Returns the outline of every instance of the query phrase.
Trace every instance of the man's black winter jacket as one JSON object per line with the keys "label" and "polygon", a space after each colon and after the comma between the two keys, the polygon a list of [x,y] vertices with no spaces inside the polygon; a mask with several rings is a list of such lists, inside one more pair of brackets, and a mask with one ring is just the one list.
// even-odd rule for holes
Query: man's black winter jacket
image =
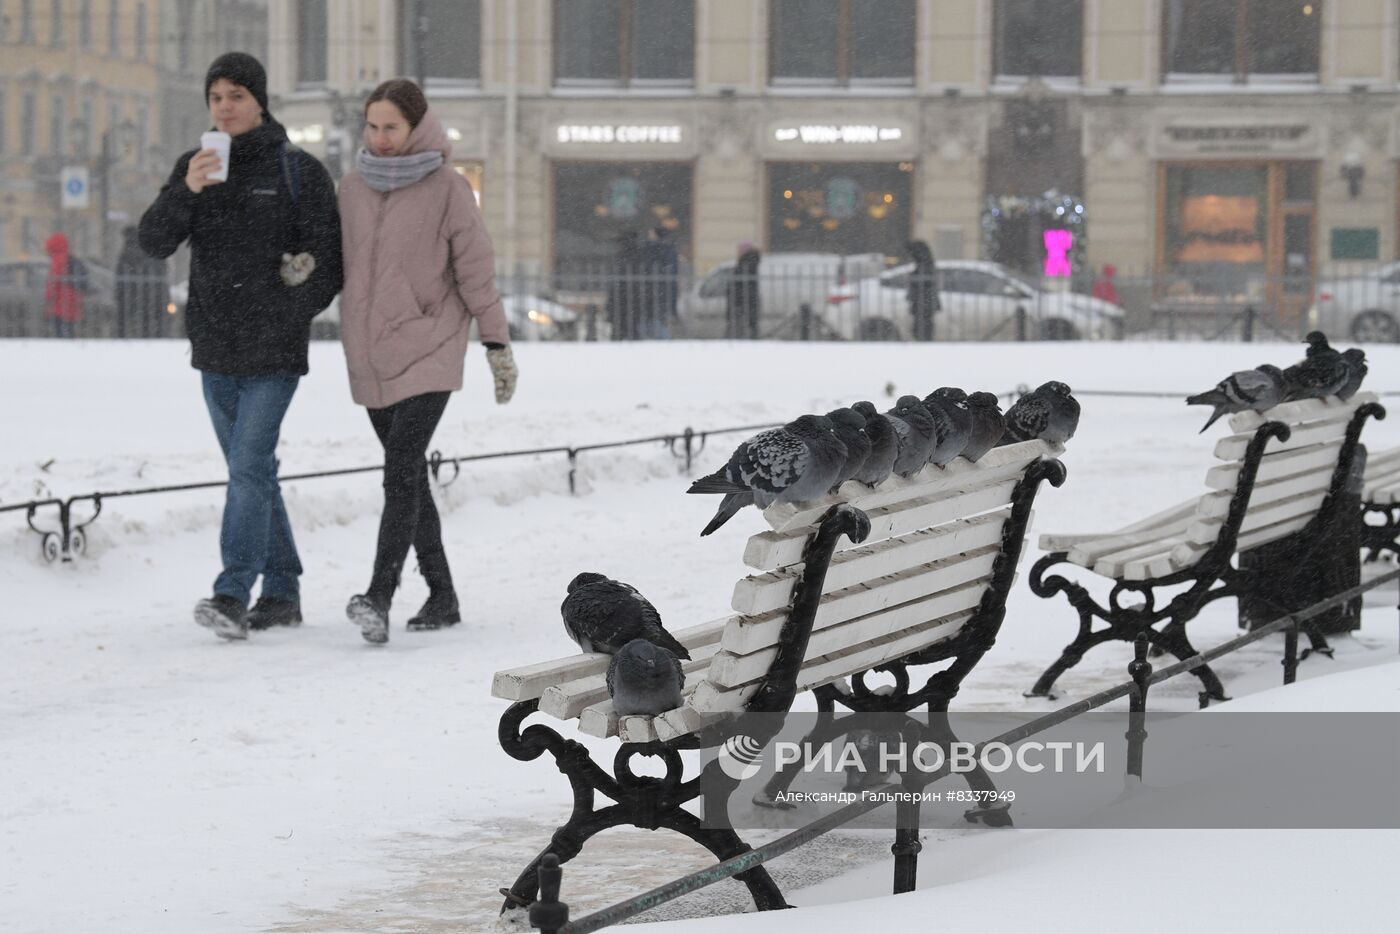
{"label": "man's black winter jacket", "polygon": [[[263,125],[232,139],[228,182],[208,186],[196,195],[184,183],[188,165],[197,149],[182,155],[153,205],[143,215],[139,229],[140,246],[153,257],[166,258],[189,238],[192,257],[185,325],[192,345],[192,365],[197,369],[226,375],[279,375],[306,374],[310,321],[330,303],[342,286],[341,234],[334,185],[321,163],[300,149],[286,148],[286,131],[270,117]],[[305,283],[289,287],[280,280],[281,254],[308,252],[315,258],[315,270]],[[297,186],[295,202],[288,185]]]}

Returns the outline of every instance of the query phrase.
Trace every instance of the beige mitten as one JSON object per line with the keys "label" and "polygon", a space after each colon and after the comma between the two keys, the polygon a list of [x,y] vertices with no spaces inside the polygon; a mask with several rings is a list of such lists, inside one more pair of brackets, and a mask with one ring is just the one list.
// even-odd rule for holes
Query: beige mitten
{"label": "beige mitten", "polygon": [[313,256],[305,251],[294,256],[288,253],[282,254],[282,258],[280,272],[282,280],[287,286],[296,286],[305,282],[315,269],[315,261]]}
{"label": "beige mitten", "polygon": [[493,374],[496,403],[503,404],[510,401],[514,394],[518,377],[518,370],[514,361],[511,347],[508,345],[497,349],[488,349],[486,353],[488,363]]}

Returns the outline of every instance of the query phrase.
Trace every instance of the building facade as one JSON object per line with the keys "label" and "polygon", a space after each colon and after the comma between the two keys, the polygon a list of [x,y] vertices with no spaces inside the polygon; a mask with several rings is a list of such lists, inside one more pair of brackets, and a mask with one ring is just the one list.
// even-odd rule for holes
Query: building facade
{"label": "building facade", "polygon": [[[0,206],[0,260],[42,257],[44,240],[57,229],[68,234],[78,254],[111,263],[119,246],[119,227],[140,216],[167,169],[159,132],[161,117],[158,70],[159,14],[155,0],[0,0]],[[64,185],[70,192],[65,206]]]}
{"label": "building facade", "polygon": [[1301,293],[1328,262],[1388,259],[1396,256],[1400,0],[425,0],[428,30],[419,55],[414,0],[269,0],[270,72],[279,114],[306,148],[348,167],[364,95],[384,78],[425,72],[432,103],[450,129],[458,168],[473,180],[506,268],[558,273],[608,262],[623,234],[653,227],[668,229],[691,266],[703,273],[750,240],[769,251],[901,254],[909,237],[927,240],[939,257],[993,258],[1032,274],[1048,264],[1089,276],[1106,264],[1163,282],[1184,300],[1213,292]]}

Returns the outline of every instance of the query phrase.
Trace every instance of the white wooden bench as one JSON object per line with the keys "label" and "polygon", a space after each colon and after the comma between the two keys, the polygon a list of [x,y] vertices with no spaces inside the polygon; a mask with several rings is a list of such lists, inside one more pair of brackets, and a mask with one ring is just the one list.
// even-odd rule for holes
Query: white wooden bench
{"label": "white wooden bench", "polygon": [[[1143,633],[1158,647],[1183,659],[1196,654],[1185,634],[1185,626],[1208,602],[1225,597],[1250,598],[1289,612],[1285,581],[1271,580],[1235,557],[1311,536],[1345,484],[1366,417],[1385,417],[1373,394],[1362,393],[1343,403],[1334,397],[1283,404],[1263,413],[1247,412],[1230,417],[1232,434],[1218,441],[1214,453],[1220,463],[1207,470],[1203,494],[1127,527],[1100,534],[1044,534],[1039,545],[1048,553],[1033,568],[1030,581],[1033,592],[1045,598],[1063,591],[1080,615],[1079,633],[1027,694],[1049,697],[1055,680],[1093,646],[1112,640],[1132,641]],[[1067,562],[1115,581],[1107,608],[1095,602],[1084,588],[1059,576],[1043,577],[1049,566]],[[1225,698],[1222,685],[1207,665],[1195,669],[1205,688],[1200,702]],[[1158,607],[1155,587],[1186,588]],[[1095,617],[1109,624],[1102,630],[1091,629]],[[1314,630],[1308,631],[1316,646],[1326,646]],[[1141,602],[1126,603],[1126,595],[1136,596]]]}
{"label": "white wooden bench", "polygon": [[[1367,559],[1373,560],[1386,550],[1400,557],[1400,447],[1369,453],[1366,462],[1360,499],[1363,510],[1363,523],[1361,529],[1361,544],[1368,549]],[[1374,516],[1378,521],[1373,523],[1364,520]]]}
{"label": "white wooden bench", "polygon": [[[722,860],[745,848],[738,840],[697,833],[684,804],[677,749],[711,746],[712,727],[745,711],[787,712],[795,692],[819,689],[913,657],[926,662],[968,651],[978,657],[996,639],[1039,482],[1047,478],[1057,487],[1065,478],[1056,447],[1035,440],[991,450],[975,465],[959,458],[946,468],[929,467],[910,479],[892,477],[873,490],[852,481],[828,498],[799,507],[778,504],[762,513],[770,529],[748,539],[743,560],[752,571],[734,586],[731,615],[672,632],[689,650],[683,706],[652,717],[615,715],[605,687],[606,654],[577,654],[496,673],[492,695],[513,703],[501,720],[501,744],[512,757],[530,759],[550,750],[575,786],[576,812],[546,849],[567,861],[587,838],[608,825],[667,826],[706,845]],[[521,721],[536,712],[574,725],[583,735],[620,738],[615,780],[589,761],[582,747],[537,724],[521,732]],[[869,527],[861,542],[841,538],[830,554],[821,551],[822,529],[838,506],[853,507]],[[669,822],[629,813],[638,797],[655,797],[657,786],[677,790],[667,802]],[[945,680],[923,692],[895,691],[892,699],[907,704],[946,702],[958,688]],[[632,755],[660,755],[668,765],[665,779],[637,778],[626,763]],[[538,858],[509,891],[510,902],[523,905],[536,898]],[[761,909],[781,900],[765,874],[744,878]],[[599,789],[620,804],[594,811],[589,787]],[[655,799],[639,805],[650,814],[659,808]]]}

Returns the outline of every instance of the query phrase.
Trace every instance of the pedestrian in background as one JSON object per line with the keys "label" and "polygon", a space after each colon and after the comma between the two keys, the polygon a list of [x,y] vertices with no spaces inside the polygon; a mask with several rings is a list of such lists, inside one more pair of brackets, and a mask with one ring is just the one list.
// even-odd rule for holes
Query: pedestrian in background
{"label": "pedestrian in background", "polygon": [[[171,176],[139,223],[139,246],[154,258],[165,259],[188,239],[191,251],[186,327],[192,350],[191,363],[201,374],[203,395],[230,475],[219,541],[223,569],[213,584],[213,596],[196,604],[195,620],[225,639],[246,639],[248,630],[301,623],[299,585],[302,568],[278,482],[276,450],[281,424],[302,375],[308,373],[307,356],[311,320],[328,306],[341,287],[340,226],[332,180],[318,159],[290,145],[284,128],[268,112],[265,69],[253,56],[231,51],[214,60],[205,77],[205,99],[216,130],[230,136],[226,177],[216,148],[194,149],[179,156]],[[259,603],[248,612],[252,587],[261,578]]]}
{"label": "pedestrian in background", "polygon": [[1091,296],[1118,306],[1120,303],[1119,296],[1115,281],[1116,273],[1116,266],[1106,263],[1102,268],[1101,275],[1094,283],[1091,292]]}
{"label": "pedestrian in background", "polygon": [[761,300],[759,290],[759,270],[761,259],[760,252],[752,242],[745,241],[739,245],[738,254],[727,292],[726,338],[758,340],[761,311]]}
{"label": "pedestrian in background", "polygon": [[81,261],[71,255],[69,239],[61,232],[54,232],[45,243],[45,250],[51,260],[45,287],[45,314],[51,320],[53,337],[71,339],[76,336],[77,329],[84,316],[84,304],[87,287],[87,275]]}
{"label": "pedestrian in background", "polygon": [[669,240],[669,231],[663,226],[658,225],[647,231],[646,262],[649,283],[647,309],[648,318],[646,336],[653,339],[670,339],[671,327],[677,314],[679,265],[679,256],[676,248]]}
{"label": "pedestrian in background", "polygon": [[165,260],[149,256],[140,246],[137,227],[128,226],[123,229],[123,246],[116,265],[116,288],[117,336],[157,337],[163,333],[163,319],[170,299]]}
{"label": "pedestrian in background", "polygon": [[494,380],[496,403],[503,404],[512,398],[517,378],[507,320],[494,278],[495,254],[470,185],[451,165],[451,146],[445,129],[416,83],[400,78],[380,84],[366,100],[364,145],[339,191],[346,279],[341,305],[341,331],[353,400],[364,406],[384,450],[384,502],[370,582],[364,593],[352,596],[345,611],[368,643],[388,642],[390,609],[411,546],[430,591],[425,605],[406,623],[409,630],[435,630],[460,622],[460,607],[442,540],[441,525],[428,482],[427,448],[452,393],[461,389],[471,323],[475,319]]}
{"label": "pedestrian in background", "polygon": [[913,260],[914,267],[910,274],[907,290],[907,299],[912,322],[914,339],[918,341],[933,341],[935,336],[935,316],[941,309],[936,261],[927,243],[922,240],[911,240],[907,245],[907,251]]}
{"label": "pedestrian in background", "polygon": [[636,230],[626,230],[619,236],[612,280],[609,284],[607,305],[612,341],[635,340],[641,336],[640,321],[643,314],[643,289],[644,245]]}

